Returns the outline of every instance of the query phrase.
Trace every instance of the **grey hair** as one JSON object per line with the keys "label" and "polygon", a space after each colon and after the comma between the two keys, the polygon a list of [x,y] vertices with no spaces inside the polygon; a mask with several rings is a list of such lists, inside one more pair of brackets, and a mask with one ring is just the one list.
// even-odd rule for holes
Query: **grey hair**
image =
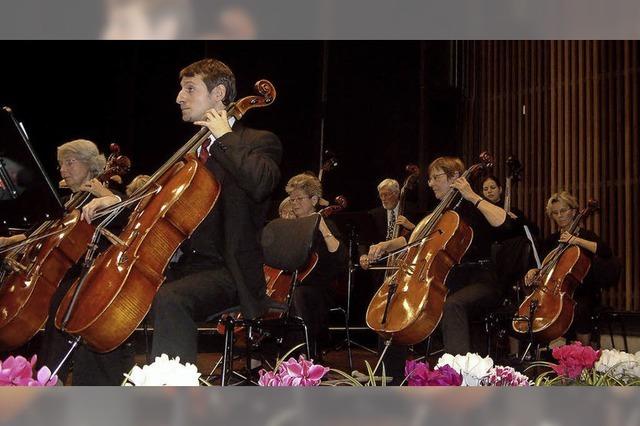
{"label": "grey hair", "polygon": [[322,195],[322,187],[321,183],[317,177],[307,174],[303,173],[292,177],[288,182],[286,186],[285,190],[289,195],[295,190],[299,189],[305,192],[309,197],[316,196],[321,199]]}
{"label": "grey hair", "polygon": [[388,178],[382,181],[378,184],[377,188],[378,192],[384,188],[389,188],[395,192],[398,193],[400,192],[400,186],[397,180]]}
{"label": "grey hair", "polygon": [[102,173],[106,164],[106,159],[104,155],[100,153],[95,143],[91,141],[83,139],[78,139],[65,143],[57,148],[57,159],[59,163],[63,161],[67,158],[72,157],[86,165],[92,178],[96,177]]}

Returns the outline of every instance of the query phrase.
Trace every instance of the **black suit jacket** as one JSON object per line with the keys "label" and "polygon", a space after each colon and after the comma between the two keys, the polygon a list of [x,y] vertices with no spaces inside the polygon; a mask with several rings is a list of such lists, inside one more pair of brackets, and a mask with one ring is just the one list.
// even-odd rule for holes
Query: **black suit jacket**
{"label": "black suit jacket", "polygon": [[203,221],[191,237],[190,248],[201,254],[208,255],[221,255],[236,284],[243,315],[249,319],[264,313],[266,300],[262,250],[259,239],[270,204],[270,195],[279,183],[280,177],[279,164],[281,160],[282,148],[279,139],[273,133],[247,128],[236,122],[233,127],[233,131],[222,136],[210,147],[210,156],[206,164],[219,181],[221,189],[219,197],[211,212]]}
{"label": "black suit jacket", "polygon": [[[358,247],[360,255],[367,254],[370,245],[386,240],[387,228],[387,210],[381,206],[377,207],[366,212],[372,217],[376,232],[374,241],[360,241]],[[417,208],[414,204],[407,201],[405,203],[404,216],[410,221],[416,225],[422,216],[418,213]],[[405,228],[400,228],[401,230]]]}

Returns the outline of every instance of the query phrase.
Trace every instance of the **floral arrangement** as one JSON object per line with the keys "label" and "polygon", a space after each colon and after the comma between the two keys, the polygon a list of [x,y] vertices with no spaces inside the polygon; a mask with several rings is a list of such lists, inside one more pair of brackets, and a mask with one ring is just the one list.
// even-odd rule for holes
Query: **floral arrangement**
{"label": "floral arrangement", "polygon": [[183,364],[180,363],[180,358],[169,359],[168,355],[163,354],[159,357],[156,357],[154,362],[141,368],[136,365],[128,374],[124,374],[126,378],[123,384],[125,386],[199,386],[200,382],[200,375],[195,365],[189,363]]}
{"label": "floral arrangement", "polygon": [[534,363],[531,367],[548,367],[549,370],[539,375],[534,383],[540,386],[569,385],[604,386],[640,385],[640,351],[634,355],[615,350],[596,351],[589,346],[583,346],[579,341],[574,343],[553,349],[552,354],[557,363],[543,362]]}
{"label": "floral arrangement", "polygon": [[[21,356],[10,356],[5,360],[0,362],[0,386],[53,386],[57,384],[58,380],[57,376],[52,376],[51,371],[45,366],[36,372],[35,367],[37,360],[36,354],[29,360]],[[35,371],[35,379],[33,376]]]}
{"label": "floral arrangement", "polygon": [[474,353],[468,353],[464,355],[457,355],[445,354],[439,359],[435,368],[431,371],[426,363],[408,360],[405,367],[406,383],[410,386],[530,386],[531,382],[528,377],[516,371],[512,367],[494,366],[493,360],[489,357],[483,357]]}

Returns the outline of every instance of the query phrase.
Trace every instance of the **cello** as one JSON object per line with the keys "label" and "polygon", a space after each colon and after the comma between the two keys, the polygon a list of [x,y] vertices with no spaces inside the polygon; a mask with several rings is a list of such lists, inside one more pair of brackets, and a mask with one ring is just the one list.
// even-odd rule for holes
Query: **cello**
{"label": "cello", "polygon": [[[47,320],[51,298],[69,269],[77,263],[86,250],[94,232],[95,227],[80,219],[80,208],[92,195],[87,192],[77,192],[65,205],[66,215],[58,220],[47,221],[32,232],[28,239],[21,243],[22,247],[9,254],[6,262],[13,270],[3,282],[0,291],[0,350],[10,350],[21,346],[32,338]],[[120,155],[120,148],[115,143],[110,146],[111,152],[103,173],[96,178],[106,186],[111,177],[124,175],[130,169],[130,162],[127,157]]]}
{"label": "cello", "polygon": [[[56,327],[70,334],[82,337],[88,346],[98,352],[109,352],[124,342],[142,321],[150,309],[156,293],[165,279],[164,271],[175,251],[189,237],[212,210],[220,194],[220,185],[213,174],[193,154],[194,150],[208,140],[211,134],[208,128],[203,127],[148,179],[147,183],[132,194],[132,199],[153,191],[149,197],[138,204],[130,216],[129,223],[108,249],[97,257],[85,276],[75,282],[63,300],[56,314]],[[227,107],[228,116],[240,120],[249,109],[268,106],[276,99],[275,87],[268,80],[260,80],[254,85],[257,95],[245,97]]]}
{"label": "cello", "polygon": [[[566,243],[561,243],[546,256],[542,264],[532,281],[534,291],[522,302],[512,323],[514,331],[521,334],[531,333],[536,342],[550,342],[564,335],[573,321],[576,303],[573,299],[574,290],[583,282],[589,271],[591,264],[591,258],[584,250],[577,246]],[[574,234],[578,229],[581,221],[599,208],[597,201],[590,200],[587,206],[578,213],[569,226],[568,232]],[[528,318],[530,321],[522,321],[521,318]]]}
{"label": "cello", "polygon": [[505,184],[504,209],[507,214],[510,214],[511,210],[512,190],[512,184],[517,183],[521,180],[521,174],[523,168],[519,160],[515,158],[510,156],[507,160],[508,173]]}
{"label": "cello", "polygon": [[[400,251],[405,251],[396,260],[395,273],[387,278],[373,297],[367,309],[366,320],[368,327],[387,339],[391,337],[396,344],[416,344],[427,338],[437,326],[442,316],[444,303],[447,295],[446,280],[451,269],[459,263],[471,244],[473,237],[473,231],[452,208],[460,198],[459,191],[450,187],[439,204],[430,216],[414,230],[410,243],[402,249],[387,255],[391,256]],[[480,157],[481,162],[472,166],[463,173],[461,177],[468,178],[481,170],[492,167],[492,157],[484,152]]]}

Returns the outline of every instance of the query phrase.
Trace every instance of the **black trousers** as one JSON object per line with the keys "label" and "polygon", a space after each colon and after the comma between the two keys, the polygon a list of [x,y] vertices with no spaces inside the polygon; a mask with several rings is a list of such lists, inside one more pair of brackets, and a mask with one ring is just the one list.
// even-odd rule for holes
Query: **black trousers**
{"label": "black trousers", "polygon": [[[443,307],[443,313],[440,325],[443,335],[444,351],[454,355],[459,354],[463,355],[471,351],[470,320],[479,316],[498,306],[501,302],[502,290],[497,284],[495,273],[492,265],[463,264],[451,270],[447,283],[449,293]],[[404,368],[408,353],[408,347],[401,345],[392,344],[389,347],[383,360],[387,376],[393,377],[391,385],[398,385],[404,380]],[[384,347],[384,340],[379,337],[378,350],[380,355]]]}
{"label": "black trousers", "polygon": [[[72,357],[65,362],[57,374],[61,382],[66,381],[69,371],[73,366],[73,374],[72,385],[77,386],[104,386],[108,385],[117,386],[121,384],[124,379],[124,374],[129,372],[135,363],[135,346],[129,340],[122,345],[109,353],[98,353],[81,344],[74,350]],[[67,292],[80,273],[80,266],[71,269],[54,294],[50,306],[49,317],[46,323],[43,337],[40,349],[38,353],[38,368],[47,365],[53,372],[70,348],[72,337],[62,332],[55,327],[55,316],[59,305]]]}
{"label": "black trousers", "polygon": [[171,358],[179,356],[182,363],[188,362],[195,365],[197,357],[197,321],[204,321],[207,317],[239,304],[235,282],[225,265],[191,258],[174,266],[167,272],[168,279],[161,287],[154,300],[151,313],[154,330],[152,346],[152,356],[156,357],[166,353]]}
{"label": "black trousers", "polygon": [[[311,357],[317,360],[320,355],[320,346],[326,339],[328,332],[328,324],[329,312],[327,290],[324,285],[303,285],[296,286],[293,295],[293,314],[302,318],[306,325],[309,339]],[[288,346],[293,347],[304,342],[304,337],[301,331],[292,331],[286,340]],[[302,349],[300,352],[305,353]]]}

